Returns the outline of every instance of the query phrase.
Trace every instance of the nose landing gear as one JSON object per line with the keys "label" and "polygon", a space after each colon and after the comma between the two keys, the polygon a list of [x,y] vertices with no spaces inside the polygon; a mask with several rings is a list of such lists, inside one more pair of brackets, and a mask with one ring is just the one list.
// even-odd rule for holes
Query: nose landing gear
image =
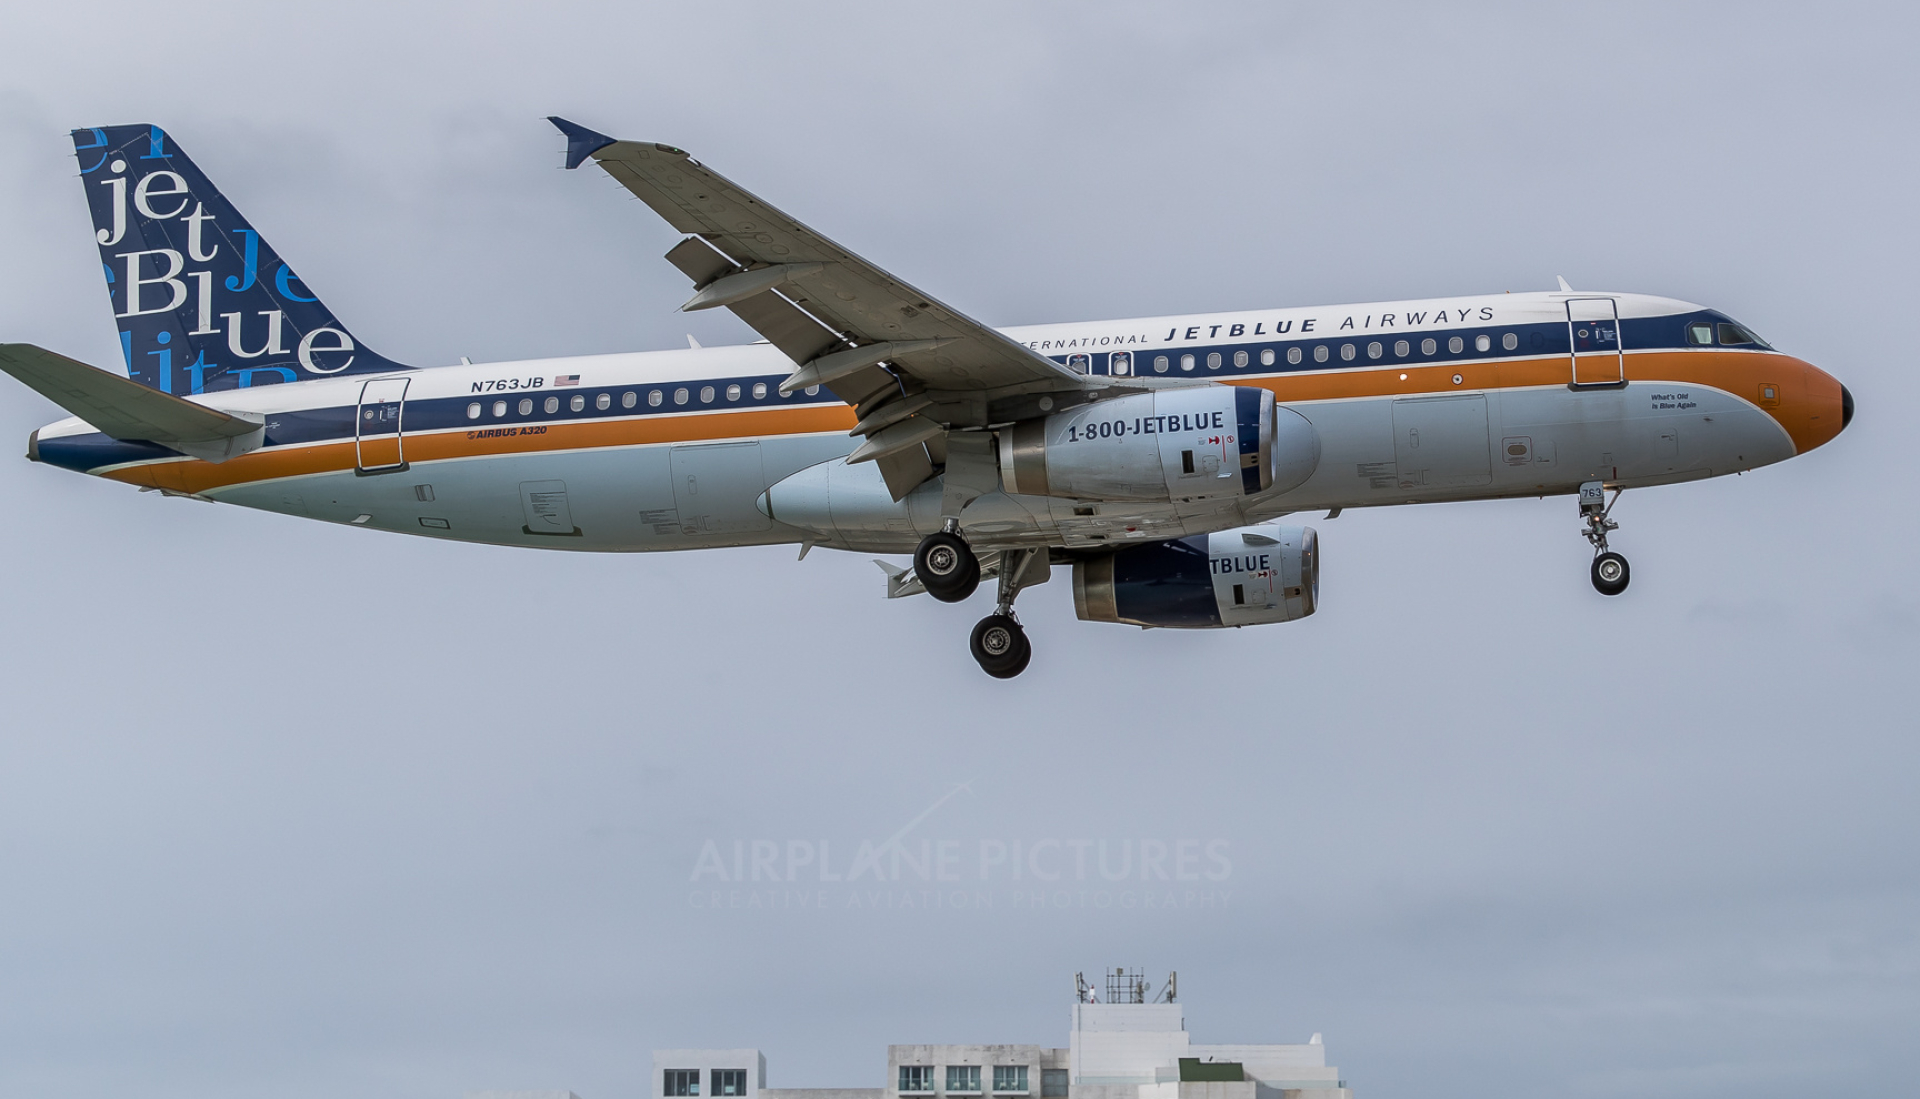
{"label": "nose landing gear", "polygon": [[1605,499],[1604,483],[1597,481],[1581,484],[1579,495],[1579,507],[1584,526],[1583,535],[1593,546],[1596,554],[1590,568],[1590,578],[1596,590],[1605,596],[1617,596],[1625,591],[1630,581],[1630,568],[1626,558],[1608,548],[1608,534],[1620,526],[1609,518],[1612,506],[1618,502],[1622,490],[1616,489],[1611,503]]}

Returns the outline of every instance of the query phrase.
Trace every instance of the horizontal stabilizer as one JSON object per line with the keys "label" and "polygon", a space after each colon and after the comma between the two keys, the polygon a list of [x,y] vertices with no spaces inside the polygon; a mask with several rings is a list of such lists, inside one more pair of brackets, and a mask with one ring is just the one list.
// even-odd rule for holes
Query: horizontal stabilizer
{"label": "horizontal stabilizer", "polygon": [[156,443],[208,461],[219,462],[255,449],[264,439],[264,419],[220,411],[146,386],[31,344],[0,344],[0,368],[105,434],[117,440]]}

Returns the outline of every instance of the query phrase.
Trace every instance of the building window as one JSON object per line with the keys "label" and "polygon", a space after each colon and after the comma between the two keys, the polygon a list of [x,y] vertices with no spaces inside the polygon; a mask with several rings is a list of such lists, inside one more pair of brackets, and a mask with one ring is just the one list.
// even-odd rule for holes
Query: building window
{"label": "building window", "polygon": [[993,1089],[995,1093],[1024,1095],[1028,1093],[1028,1066],[995,1066],[993,1070]]}
{"label": "building window", "polygon": [[945,1091],[949,1094],[978,1094],[981,1090],[981,1071],[979,1066],[947,1066]]}
{"label": "building window", "polygon": [[664,1071],[663,1094],[668,1097],[696,1097],[700,1095],[699,1078],[699,1069],[669,1069]]}
{"label": "building window", "polygon": [[1069,1071],[1065,1069],[1042,1069],[1042,1099],[1065,1099],[1069,1093]]}
{"label": "building window", "polygon": [[713,1069],[711,1073],[711,1095],[715,1097],[732,1096],[744,1096],[746,1092],[746,1069]]}
{"label": "building window", "polygon": [[931,1066],[912,1066],[902,1065],[899,1070],[899,1093],[910,1093],[929,1094],[933,1092],[933,1070]]}

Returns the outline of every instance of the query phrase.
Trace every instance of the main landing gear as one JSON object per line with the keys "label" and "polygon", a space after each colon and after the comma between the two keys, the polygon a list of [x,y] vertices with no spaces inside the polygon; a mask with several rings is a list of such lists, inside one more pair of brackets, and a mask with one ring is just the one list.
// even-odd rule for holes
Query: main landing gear
{"label": "main landing gear", "polygon": [[978,586],[981,570],[979,560],[968,544],[959,534],[957,521],[949,520],[943,530],[929,535],[919,544],[914,557],[914,572],[930,596],[941,602],[954,603],[963,601],[972,595]]}
{"label": "main landing gear", "polygon": [[970,639],[970,651],[983,670],[992,677],[1003,679],[1013,678],[1025,670],[1031,658],[1031,645],[1013,611],[1013,605],[1019,591],[1038,575],[1042,579],[1048,564],[1043,547],[1000,551],[998,566],[998,587],[994,613],[981,620],[973,630]]}
{"label": "main landing gear", "polygon": [[1580,513],[1585,526],[1583,534],[1596,550],[1590,571],[1591,580],[1596,590],[1605,596],[1617,596],[1626,590],[1630,581],[1630,568],[1626,558],[1608,548],[1608,534],[1620,525],[1609,518],[1612,505],[1618,502],[1622,490],[1616,489],[1611,503],[1606,500],[1603,482],[1595,481],[1582,484],[1579,494]]}
{"label": "main landing gear", "polygon": [[[1044,548],[999,551],[995,562],[998,584],[995,610],[974,627],[968,644],[974,658],[986,673],[997,678],[1013,678],[1026,669],[1031,658],[1031,645],[1012,608],[1020,588],[1045,579],[1048,566]],[[928,593],[941,602],[958,603],[977,591],[983,569],[978,557],[958,531],[958,523],[949,519],[944,529],[924,538],[915,552],[915,575]]]}

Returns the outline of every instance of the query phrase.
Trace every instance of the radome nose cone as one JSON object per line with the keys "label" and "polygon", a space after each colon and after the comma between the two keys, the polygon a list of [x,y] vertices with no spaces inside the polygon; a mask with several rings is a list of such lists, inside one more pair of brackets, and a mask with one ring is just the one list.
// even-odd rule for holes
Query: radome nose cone
{"label": "radome nose cone", "polygon": [[1854,414],[1854,401],[1850,392],[1844,384],[1841,384],[1841,417],[1843,430],[1849,425]]}

